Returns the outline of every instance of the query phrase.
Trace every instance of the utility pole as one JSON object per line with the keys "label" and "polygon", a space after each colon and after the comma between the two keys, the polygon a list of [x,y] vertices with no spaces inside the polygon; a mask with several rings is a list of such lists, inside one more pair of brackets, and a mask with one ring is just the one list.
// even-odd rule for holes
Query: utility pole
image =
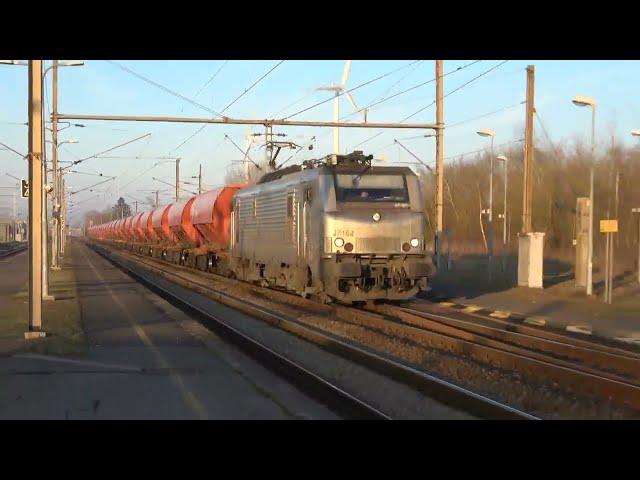
{"label": "utility pole", "polygon": [[156,191],[155,194],[155,208],[158,208],[159,204],[159,191]]}
{"label": "utility pole", "polygon": [[[42,205],[42,216],[41,220],[42,226],[42,276],[42,295],[43,300],[55,300],[49,293],[49,283],[48,279],[50,256],[50,244],[48,222],[48,203],[47,195],[50,193],[44,190],[41,197]],[[47,166],[45,140],[46,139],[44,117],[41,121],[42,155],[42,180],[43,190],[47,185]],[[45,80],[43,73],[43,78],[40,83],[42,88]],[[44,111],[41,112],[44,116]]]}
{"label": "utility pole", "polygon": [[198,193],[199,195],[202,194],[202,168],[200,163],[199,167],[198,184]]}
{"label": "utility pole", "polygon": [[492,262],[494,254],[494,235],[493,212],[493,175],[494,177],[493,164],[495,155],[494,152],[494,135],[491,136],[490,159],[489,200],[489,215],[488,213],[489,224],[489,275],[491,279],[491,274]]}
{"label": "utility pole", "polygon": [[526,119],[525,142],[524,169],[523,208],[522,229],[521,233],[525,234],[532,231],[532,203],[533,163],[534,159],[533,142],[533,129],[534,101],[535,66],[531,65],[527,67],[527,80]]}
{"label": "utility pole", "polygon": [[436,60],[436,123],[439,127],[436,136],[436,190],[435,194],[436,212],[436,231],[434,247],[436,255],[436,265],[439,270],[440,267],[440,261],[442,245],[443,219],[443,191],[444,169],[444,137],[443,86],[443,60]]}
{"label": "utility pole", "polygon": [[522,227],[518,242],[518,285],[533,288],[543,288],[544,253],[544,232],[533,232],[532,223],[533,173],[534,151],[533,135],[535,106],[534,105],[534,89],[535,67],[531,64],[527,69],[526,129],[525,134],[524,169],[523,196],[523,210]]}
{"label": "utility pole", "polygon": [[60,242],[61,249],[61,253],[64,253],[65,248],[66,244],[66,228],[67,208],[66,183],[64,178],[61,173],[60,183],[62,195],[62,199],[61,206],[62,209],[60,221],[61,235]]}
{"label": "utility pole", "polygon": [[12,197],[12,223],[13,233],[12,240],[15,241],[16,239],[16,225],[17,227],[16,218],[16,194],[15,191]]}
{"label": "utility pole", "polygon": [[53,194],[52,198],[53,204],[52,214],[53,222],[51,269],[59,269],[59,254],[61,246],[61,240],[60,209],[57,205],[61,206],[59,185],[58,178],[58,143],[57,120],[58,81],[58,61],[53,59],[52,73],[53,77],[52,94],[52,166],[53,188]]}
{"label": "utility pole", "polygon": [[137,215],[138,211],[138,202],[136,199],[135,204],[135,212]]}
{"label": "utility pole", "polygon": [[43,126],[42,79],[43,75],[42,60],[30,60],[29,65],[29,78],[28,89],[29,101],[28,105],[29,121],[29,227],[28,231],[29,245],[29,331],[24,333],[26,339],[42,336],[41,330],[42,326],[42,243],[43,239],[42,222],[42,198],[44,194],[43,177],[42,171],[43,167],[42,157],[43,151]]}
{"label": "utility pole", "polygon": [[591,144],[591,157],[590,180],[589,214],[589,228],[588,257],[586,294],[590,296],[593,294],[593,280],[592,276],[593,270],[593,234],[594,212],[594,179],[595,157],[595,103],[592,107],[592,121]]}
{"label": "utility pole", "polygon": [[[615,188],[615,219],[618,220],[619,218],[619,183],[620,175],[619,171],[616,171]],[[615,236],[615,243],[617,247],[618,245],[618,236]]]}
{"label": "utility pole", "polygon": [[176,169],[175,190],[175,198],[176,202],[178,202],[180,197],[179,186],[179,170],[180,158],[176,159]]}

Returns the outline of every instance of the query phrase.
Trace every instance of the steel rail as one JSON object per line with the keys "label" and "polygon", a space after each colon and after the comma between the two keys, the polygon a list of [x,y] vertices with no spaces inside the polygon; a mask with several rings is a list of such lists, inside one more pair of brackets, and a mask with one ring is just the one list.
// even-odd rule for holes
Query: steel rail
{"label": "steel rail", "polygon": [[0,259],[5,259],[22,252],[28,249],[28,245],[22,245],[15,248],[11,249],[7,251],[0,251]]}
{"label": "steel rail", "polygon": [[[411,336],[428,345],[458,353],[480,362],[553,381],[564,387],[583,394],[596,396],[640,411],[640,387],[626,379],[573,362],[569,362],[467,331],[428,319],[423,315],[395,310],[384,315],[387,321],[400,326]],[[418,326],[403,322],[398,324],[397,319],[407,319],[412,316],[421,319],[422,325]],[[369,312],[373,314],[382,315],[377,312]]]}
{"label": "steel rail", "polygon": [[387,415],[295,362],[235,328],[220,318],[211,313],[206,311],[172,291],[138,272],[124,262],[114,257],[112,253],[95,245],[89,244],[92,249],[112,264],[159,295],[173,305],[204,321],[206,326],[256,360],[293,384],[309,395],[324,403],[335,412],[349,419],[377,420],[390,419]]}
{"label": "steel rail", "polygon": [[[571,337],[557,338],[544,338],[539,336],[532,332],[515,331],[509,324],[502,328],[425,311],[412,307],[397,307],[401,311],[406,312],[456,328],[488,337],[536,351],[547,353],[562,359],[569,359],[587,364],[604,372],[608,371],[629,377],[635,381],[640,383],[640,358],[601,350],[593,347],[586,342],[574,342]],[[562,336],[555,334],[555,337]]]}
{"label": "steel rail", "polygon": [[[479,311],[467,311],[457,308],[455,308],[448,313],[447,318],[451,317],[451,314],[461,315],[467,318],[473,318],[492,323],[510,331],[526,334],[545,339],[569,344],[574,346],[587,348],[613,354],[640,360],[640,354],[630,350],[609,344],[608,339],[588,340],[580,338],[554,328],[542,328],[522,323],[526,317],[521,315],[512,315],[512,318],[506,319],[491,316],[484,314]],[[419,300],[406,304],[407,307],[428,313],[432,315],[443,315],[422,308],[433,306],[438,306],[438,304],[427,300]],[[604,341],[608,343],[600,343]]]}
{"label": "steel rail", "polygon": [[[362,365],[392,379],[405,384],[428,397],[451,407],[470,414],[479,418],[509,420],[537,419],[537,417],[424,372],[405,364],[326,334],[303,324],[291,317],[236,297],[226,292],[219,291],[209,285],[201,284],[176,273],[175,269],[169,270],[140,259],[138,254],[133,253],[131,260],[143,268],[159,275],[174,283],[207,296],[218,302],[257,318],[315,344],[327,351]],[[116,265],[121,265],[106,248],[90,244],[92,248]],[[146,279],[133,271],[131,275],[146,284]],[[205,316],[210,314],[204,312],[200,312]],[[190,272],[201,272],[189,269]],[[171,267],[181,267],[172,264]],[[169,293],[171,298],[175,294]]]}

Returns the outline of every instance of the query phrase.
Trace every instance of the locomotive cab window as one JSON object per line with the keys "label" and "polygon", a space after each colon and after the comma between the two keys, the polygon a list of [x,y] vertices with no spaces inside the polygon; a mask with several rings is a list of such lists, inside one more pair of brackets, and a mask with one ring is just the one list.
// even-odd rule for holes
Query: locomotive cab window
{"label": "locomotive cab window", "polygon": [[384,202],[407,203],[409,200],[405,176],[402,174],[335,174],[336,198],[338,202]]}

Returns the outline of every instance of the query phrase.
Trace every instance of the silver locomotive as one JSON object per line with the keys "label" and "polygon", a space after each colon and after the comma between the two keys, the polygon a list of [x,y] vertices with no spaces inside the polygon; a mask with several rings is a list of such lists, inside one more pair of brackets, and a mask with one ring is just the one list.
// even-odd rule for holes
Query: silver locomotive
{"label": "silver locomotive", "polygon": [[275,171],[264,176],[259,183],[236,193],[232,203],[230,257],[231,267],[237,277],[246,281],[260,282],[265,286],[286,288],[305,296],[318,294],[326,301],[363,302],[380,299],[399,300],[411,298],[427,286],[427,279],[433,269],[425,244],[424,202],[417,176],[407,167],[373,167],[370,157],[357,150],[351,154],[334,156]]}

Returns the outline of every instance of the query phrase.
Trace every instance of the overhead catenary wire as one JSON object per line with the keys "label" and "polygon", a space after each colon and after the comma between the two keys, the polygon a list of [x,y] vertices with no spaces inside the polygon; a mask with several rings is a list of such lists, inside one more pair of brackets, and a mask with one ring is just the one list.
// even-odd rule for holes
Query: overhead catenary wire
{"label": "overhead catenary wire", "polygon": [[227,64],[230,60],[226,60],[216,71],[208,80],[198,91],[194,96],[194,97],[198,97],[203,90],[216,78],[221,71]]}
{"label": "overhead catenary wire", "polygon": [[103,151],[84,158],[73,161],[71,165],[63,168],[63,170],[71,168],[72,165],[76,165],[90,159],[99,157],[101,155],[122,147],[147,137],[151,135],[151,132],[141,136],[123,143],[115,146]]}
{"label": "overhead catenary wire", "polygon": [[[380,104],[385,102],[391,99],[409,92],[428,84],[435,82],[436,78],[431,79],[420,83],[390,96],[374,102],[362,108],[363,109],[369,109]],[[458,67],[455,69],[442,75],[443,78],[454,73],[456,73],[475,64],[480,62],[482,60],[477,60]],[[353,113],[348,115],[349,116],[353,115]]]}
{"label": "overhead catenary wire", "polygon": [[120,188],[121,191],[124,191],[127,187],[140,178],[150,171],[154,168],[161,164],[163,162],[156,162],[150,167],[141,173],[129,182]]}
{"label": "overhead catenary wire", "polygon": [[255,162],[249,155],[247,149],[247,152],[244,152],[226,133],[225,135],[225,139],[228,139],[236,148],[238,150],[252,163],[260,170],[262,170],[262,167]]}
{"label": "overhead catenary wire", "polygon": [[[303,148],[299,148],[299,149],[277,167],[276,166],[276,170],[278,170],[283,167],[286,163],[293,159],[297,154],[303,150]],[[309,148],[316,141],[316,137],[314,136],[313,136],[308,146],[306,147]]]}
{"label": "overhead catenary wire", "polygon": [[[483,152],[487,150],[487,148],[484,148],[472,151],[465,152],[447,157],[444,158],[444,160],[458,159],[466,156]],[[502,147],[516,143],[520,143],[524,142],[524,139],[517,139],[494,146],[494,149]]]}
{"label": "overhead catenary wire", "polygon": [[[443,96],[443,98],[446,98],[454,93],[456,93],[470,84],[484,76],[508,62],[508,60],[505,60],[483,72],[464,83],[454,89]],[[432,106],[436,104],[435,100],[427,105],[421,108],[415,112],[402,119],[399,123],[404,123],[404,122]],[[372,136],[355,145],[355,147],[362,145],[379,136],[385,132],[380,132]]]}
{"label": "overhead catenary wire", "polygon": [[[524,104],[526,103],[526,100],[521,102],[504,107],[472,118],[450,124],[446,125],[447,130],[465,124],[508,110]],[[397,140],[409,140],[422,139],[427,137],[431,137],[433,135],[418,135],[414,136],[400,138]],[[395,141],[383,147],[383,149],[395,144]]]}
{"label": "overhead catenary wire", "polygon": [[21,153],[13,148],[7,145],[2,142],[0,142],[0,146],[1,145],[7,149],[18,155],[22,158],[27,158],[28,155],[25,155]]}
{"label": "overhead catenary wire", "polygon": [[[377,106],[382,103],[386,102],[391,99],[404,94],[428,84],[436,81],[435,77],[431,79],[420,83],[402,91],[381,100],[375,101],[366,106],[361,108],[361,110],[367,110],[374,106]],[[481,62],[481,60],[476,60],[460,66],[442,75],[443,78],[447,76],[458,72],[472,66],[477,63]],[[342,120],[349,117],[354,115],[359,112],[354,112],[342,117]],[[370,138],[375,138],[378,136],[382,135],[382,132],[375,135]],[[356,147],[360,145],[361,144],[357,144]]]}
{"label": "overhead catenary wire", "polygon": [[339,97],[346,94],[346,93],[350,93],[363,87],[387,77],[420,61],[416,60],[397,68],[390,71],[377,77],[362,83],[358,85],[347,90],[342,90],[334,95],[326,99],[283,118],[283,120],[286,120],[305,112],[310,110],[330,101],[334,100],[335,97]]}
{"label": "overhead catenary wire", "polygon": [[115,179],[117,177],[112,177],[105,180],[89,186],[76,191],[70,192],[69,195],[74,195],[81,192],[88,190],[92,188],[111,181]]}
{"label": "overhead catenary wire", "polygon": [[[285,61],[286,60],[282,60],[278,63],[246,89],[222,110],[220,116],[223,113],[247,93]],[[203,124],[193,133],[189,136],[177,146],[173,150],[177,150],[187,143],[202,131],[209,125],[207,124]]]}
{"label": "overhead catenary wire", "polygon": [[164,86],[138,73],[119,63],[115,61],[110,60],[106,60],[106,62],[110,63],[144,81],[150,84],[155,86],[160,89],[197,107],[215,115],[219,117],[223,116],[222,114],[198,102]]}
{"label": "overhead catenary wire", "polygon": [[[445,98],[459,91],[467,86],[472,83],[508,62],[510,60],[505,60],[474,77],[468,81],[457,87],[453,90],[445,94],[443,98]],[[404,118],[400,123],[402,123],[420,113],[431,106],[435,105],[436,101],[434,100],[433,102],[426,106],[418,110],[412,114]]]}
{"label": "overhead catenary wire", "polygon": [[374,101],[380,100],[384,98],[391,91],[405,79],[416,71],[422,65],[424,61],[420,60],[415,64],[414,68],[401,77],[388,88],[378,97]]}
{"label": "overhead catenary wire", "polygon": [[270,74],[283,63],[285,62],[285,60],[281,60],[267,72],[263,75],[250,86],[247,88],[239,95],[226,106],[222,111],[223,113],[234,104],[247,93],[250,91],[259,83]]}

